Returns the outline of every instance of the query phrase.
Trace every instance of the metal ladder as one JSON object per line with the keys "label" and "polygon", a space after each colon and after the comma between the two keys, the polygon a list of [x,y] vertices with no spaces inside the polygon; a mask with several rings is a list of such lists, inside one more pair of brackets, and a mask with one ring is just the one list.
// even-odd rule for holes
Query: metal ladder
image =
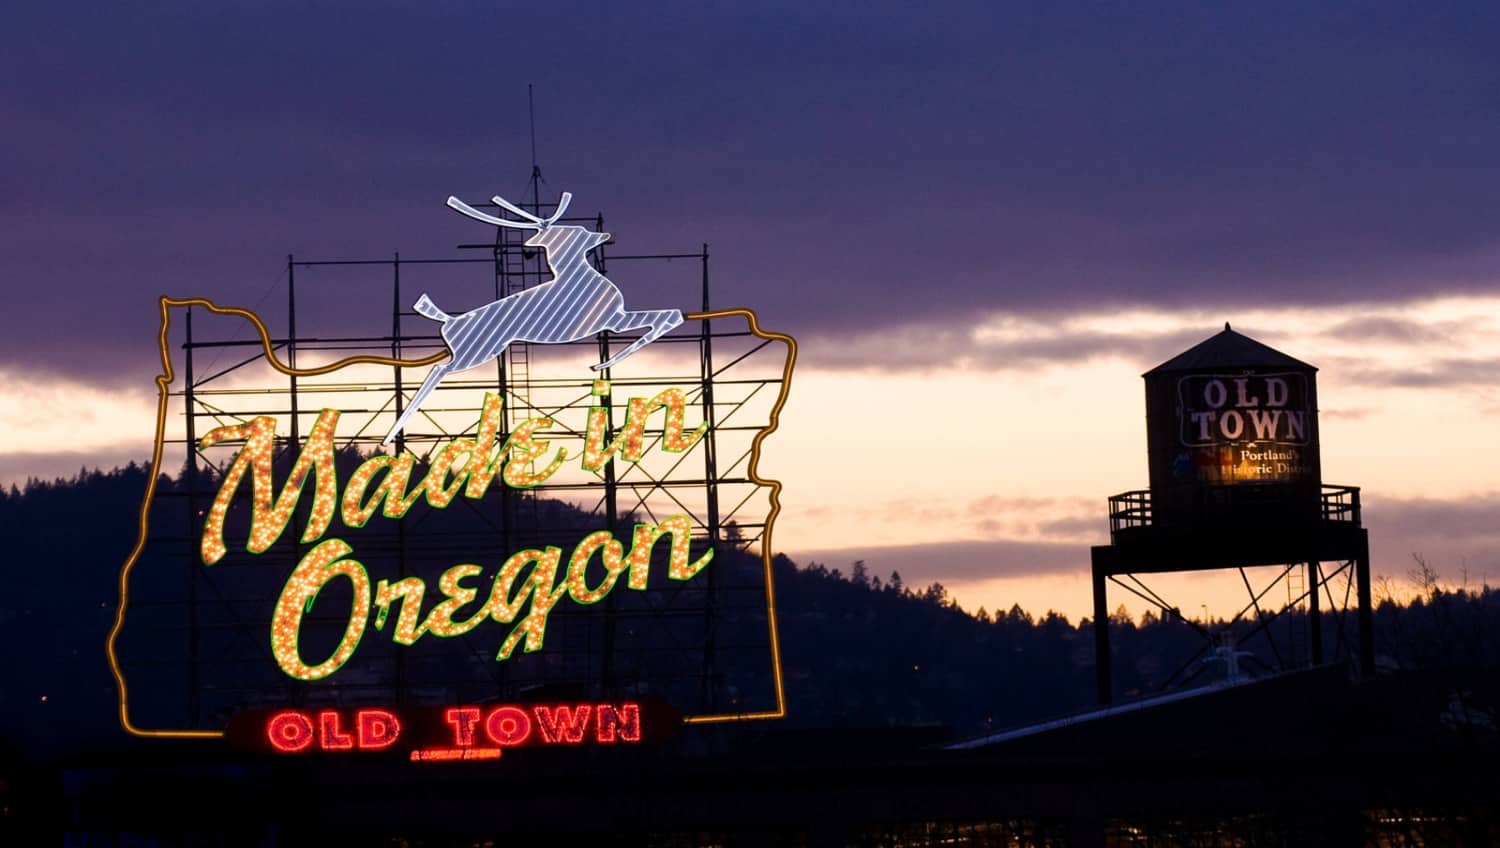
{"label": "metal ladder", "polygon": [[[531,287],[540,282],[539,273],[543,267],[541,251],[533,251],[534,260],[528,264],[523,245],[527,232],[501,228],[501,296],[507,296]],[[504,399],[509,431],[513,431],[531,416],[530,343],[512,342],[506,350],[506,369],[508,396]],[[534,502],[535,493],[528,489],[518,491],[522,504]],[[527,466],[527,473],[535,473],[535,462]]]}
{"label": "metal ladder", "polygon": [[[1311,661],[1308,656],[1307,635],[1307,624],[1305,620],[1299,624],[1289,619],[1288,639],[1289,649],[1286,661],[1289,667],[1298,667],[1306,657],[1309,665]],[[1289,608],[1296,601],[1298,609],[1306,610],[1305,600],[1298,600],[1306,591],[1306,563],[1293,566],[1286,576],[1287,592],[1287,604]]]}

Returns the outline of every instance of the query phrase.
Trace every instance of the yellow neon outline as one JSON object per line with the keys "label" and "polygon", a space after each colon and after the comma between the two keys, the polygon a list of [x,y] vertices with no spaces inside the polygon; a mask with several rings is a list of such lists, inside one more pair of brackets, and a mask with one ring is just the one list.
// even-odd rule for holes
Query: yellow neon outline
{"label": "yellow neon outline", "polygon": [[225,731],[185,730],[147,730],[136,727],[130,720],[127,685],[115,651],[117,638],[123,627],[129,596],[129,576],[145,547],[149,523],[149,509],[154,497],[160,467],[170,386],[175,376],[168,348],[170,308],[200,306],[220,315],[238,315],[250,321],[258,332],[266,359],[275,369],[290,376],[319,376],[350,365],[365,363],[398,367],[432,364],[448,357],[446,350],[418,360],[401,360],[389,357],[367,356],[350,357],[316,368],[298,369],[283,364],[277,359],[265,324],[251,311],[234,307],[222,307],[204,298],[173,298],[162,295],[159,299],[160,326],[158,338],[163,372],[155,379],[158,386],[157,415],[150,472],[138,519],[138,535],[136,543],[121,569],[118,581],[120,599],[113,624],[106,641],[107,658],[118,688],[118,710],[122,729],[134,736],[164,738],[222,738]]}
{"label": "yellow neon outline", "polygon": [[771,545],[774,522],[780,511],[781,482],[760,477],[758,471],[762,443],[766,437],[778,429],[780,415],[789,394],[793,369],[797,356],[797,342],[790,335],[767,332],[760,327],[756,313],[747,307],[690,313],[684,316],[691,321],[742,315],[747,321],[750,331],[759,338],[784,342],[787,346],[787,355],[783,370],[780,392],[769,416],[768,426],[760,430],[753,438],[748,475],[756,485],[769,487],[770,510],[766,520],[761,546],[765,582],[769,632],[773,664],[773,675],[776,697],[775,711],[683,717],[684,724],[700,724],[783,718],[786,714],[786,708],[772,566],[773,553]]}
{"label": "yellow neon outline", "polygon": [[[367,355],[350,356],[320,367],[295,368],[278,361],[266,326],[254,312],[242,308],[220,306],[207,299],[159,297],[160,326],[158,340],[163,372],[155,380],[158,386],[157,415],[149,477],[138,517],[138,540],[120,569],[118,583],[120,598],[106,642],[107,659],[118,690],[118,715],[122,728],[132,736],[156,738],[223,738],[223,730],[141,729],[130,721],[128,689],[116,652],[116,641],[123,627],[129,600],[129,577],[146,545],[149,528],[149,510],[154,498],[163,448],[170,386],[175,377],[168,347],[171,308],[199,306],[219,315],[237,315],[251,322],[259,335],[266,361],[277,371],[290,376],[320,376],[358,363],[395,367],[422,367],[449,358],[446,350],[415,360]],[[788,349],[779,395],[770,413],[769,424],[753,437],[748,475],[754,484],[770,488],[770,506],[761,546],[776,699],[775,711],[693,716],[683,717],[684,724],[695,724],[782,718],[787,714],[775,603],[771,540],[775,519],[780,511],[781,482],[760,477],[758,471],[762,441],[779,427],[779,416],[788,397],[798,344],[790,335],[762,331],[755,311],[744,308],[688,313],[684,318],[698,320],[738,316],[746,318],[751,333],[763,339],[785,342]]]}

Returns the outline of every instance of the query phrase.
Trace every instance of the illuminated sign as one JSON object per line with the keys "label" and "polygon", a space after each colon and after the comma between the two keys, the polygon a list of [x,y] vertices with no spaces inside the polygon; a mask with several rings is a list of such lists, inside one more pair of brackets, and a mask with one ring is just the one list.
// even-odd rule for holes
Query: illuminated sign
{"label": "illuminated sign", "polygon": [[588,338],[605,331],[645,330],[642,336],[605,361],[591,366],[596,371],[608,369],[684,321],[679,309],[626,311],[620,290],[587,262],[588,251],[608,241],[610,234],[590,231],[580,226],[555,224],[570,203],[571,193],[563,192],[554,214],[544,219],[526,212],[497,195],[491,201],[524,219],[520,222],[484,214],[450,195],[446,204],[471,218],[500,227],[536,231],[524,245],[544,249],[552,279],[456,316],[447,315],[423,293],[412,307],[420,314],[441,323],[441,336],[452,355],[433,369],[385,438],[388,445],[445,376],[493,361],[513,342],[565,343]]}
{"label": "illuminated sign", "polygon": [[[711,567],[727,534],[722,524],[712,535],[675,492],[667,494],[680,511],[624,508],[625,523],[519,544],[473,561],[422,562],[425,577],[397,568],[380,541],[362,542],[360,530],[400,524],[419,504],[425,514],[504,493],[556,486],[554,475],[610,482],[661,454],[686,454],[718,431],[711,419],[713,381],[721,370],[705,369],[699,394],[663,379],[637,376],[629,385],[652,385],[622,405],[607,370],[690,318],[704,322],[703,345],[709,319],[743,318],[754,347],[731,365],[776,341],[786,344],[786,356],[764,427],[735,422],[734,430],[755,432],[736,476],[769,495],[760,544],[775,707],[704,712],[677,720],[699,722],[776,718],[785,713],[771,574],[771,529],[779,509],[779,483],[758,476],[761,443],[777,427],[797,350],[790,336],[761,331],[753,311],[734,309],[689,314],[673,309],[626,311],[622,294],[586,257],[610,236],[559,222],[571,196],[564,192],[553,215],[531,215],[497,196],[493,202],[523,220],[491,217],[450,196],[448,206],[472,218],[504,228],[534,231],[524,244],[543,251],[552,279],[460,314],[444,313],[425,292],[411,308],[438,324],[445,351],[416,359],[359,354],[301,369],[277,356],[278,343],[255,313],[198,299],[161,298],[159,394],[152,468],[161,468],[174,371],[167,344],[173,309],[196,308],[249,321],[258,336],[264,364],[291,378],[291,417],[213,411],[216,426],[186,441],[190,456],[217,448],[210,472],[212,500],[193,511],[195,559],[206,569],[276,551],[278,589],[259,628],[277,672],[301,684],[340,683],[374,631],[402,650],[462,637],[466,663],[477,644],[492,664],[545,649],[548,624],[561,607],[596,605],[618,593],[660,591],[663,582],[687,582]],[[490,759],[502,748],[524,744],[614,744],[640,741],[638,704],[633,703],[450,708],[445,721],[374,707],[352,710],[279,710],[266,717],[255,736],[277,752],[397,750],[418,739],[412,759]],[[436,442],[404,432],[440,385],[461,391],[486,381],[447,378],[500,358],[513,342],[559,344],[593,338],[607,331],[639,334],[583,372],[584,399],[548,413],[488,390],[469,425]],[[359,366],[397,368],[395,401],[385,406],[396,418],[375,453],[350,456],[350,434],[337,432],[356,409],[309,403],[299,413],[297,380]],[[153,501],[162,475],[150,475],[140,514],[140,535],[120,574],[120,602],[106,648],[119,691],[119,721],[133,735],[165,737],[223,737],[226,731],[196,728],[146,730],[132,722],[124,669],[115,650],[130,601],[131,574],[147,545]],[[432,366],[421,386],[404,406],[400,369]],[[334,625],[338,639],[307,638],[310,621]],[[307,409],[318,409],[310,428],[296,428]],[[368,687],[371,667],[360,667],[351,674]],[[414,438],[430,449],[421,458],[409,450]],[[580,421],[556,418],[563,409],[578,410]],[[360,408],[359,434],[371,426]],[[452,739],[433,729],[448,726]]]}
{"label": "illuminated sign", "polygon": [[1309,440],[1307,425],[1311,415],[1307,406],[1306,375],[1294,372],[1272,374],[1212,375],[1193,375],[1180,378],[1178,386],[1181,411],[1182,445],[1196,447],[1229,444],[1240,441],[1270,444],[1307,445]]}
{"label": "illuminated sign", "polygon": [[1292,481],[1311,473],[1303,452],[1312,439],[1309,429],[1316,413],[1310,407],[1306,375],[1298,372],[1248,373],[1232,374],[1197,374],[1181,377],[1177,385],[1179,440],[1184,450],[1179,451],[1173,463],[1173,478],[1219,483]]}
{"label": "illuminated sign", "polygon": [[236,748],[282,755],[339,754],[394,754],[415,762],[433,762],[499,759],[505,750],[526,747],[634,746],[668,737],[679,720],[674,711],[659,702],[629,701],[612,702],[530,703],[389,708],[381,707],[253,710],[236,715],[229,726],[229,739]]}
{"label": "illuminated sign", "polygon": [[[713,549],[690,560],[691,519],[685,513],[635,527],[628,551],[607,529],[591,533],[576,543],[564,566],[560,547],[521,550],[508,556],[492,578],[482,607],[458,622],[454,613],[475,601],[482,589],[463,586],[486,571],[474,563],[457,564],[445,571],[437,585],[444,598],[418,622],[427,586],[419,577],[373,583],[351,544],[337,537],[324,539],[336,514],[346,529],[360,529],[377,514],[399,521],[419,499],[440,510],[459,498],[482,499],[496,480],[510,487],[531,488],[553,475],[568,457],[561,447],[541,471],[530,471],[528,464],[548,454],[548,441],[536,438],[536,430],[554,423],[548,418],[532,418],[512,433],[503,446],[499,441],[501,399],[489,393],[474,438],[454,439],[437,451],[423,478],[413,486],[414,455],[376,455],[364,461],[340,493],[333,439],[340,412],[323,409],[278,495],[272,473],[275,419],[261,415],[249,423],[218,428],[203,436],[202,447],[231,441],[245,443],[227,470],[205,521],[200,547],[203,564],[213,566],[227,554],[224,525],[232,501],[249,471],[252,500],[250,531],[244,548],[253,555],[265,552],[281,538],[311,475],[314,503],[300,543],[317,545],[305,554],[288,578],[276,604],[271,627],[272,652],[280,668],[294,679],[317,680],[330,676],[354,655],[373,613],[375,629],[385,630],[393,605],[398,609],[391,635],[398,644],[411,645],[427,633],[444,638],[464,635],[488,620],[514,625],[496,653],[496,660],[507,659],[524,638],[525,652],[541,649],[550,612],[565,595],[580,604],[593,604],[608,595],[623,574],[630,589],[645,590],[653,551],[661,538],[670,538],[668,579],[689,580],[712,561]],[[641,461],[646,422],[654,410],[666,408],[662,450],[684,452],[702,437],[706,424],[684,435],[684,393],[671,388],[650,399],[632,398],[625,428],[605,446],[603,407],[592,409],[582,466],[594,471],[620,453],[627,461]],[[305,660],[297,643],[303,615],[326,585],[339,577],[351,581],[354,601],[344,635],[331,655],[313,664]],[[587,569],[597,554],[606,572],[599,584],[588,586]]]}

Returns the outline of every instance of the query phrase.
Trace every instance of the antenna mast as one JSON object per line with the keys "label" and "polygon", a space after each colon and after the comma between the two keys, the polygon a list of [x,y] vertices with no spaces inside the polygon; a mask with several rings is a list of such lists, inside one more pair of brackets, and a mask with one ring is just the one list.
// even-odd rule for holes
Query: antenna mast
{"label": "antenna mast", "polygon": [[541,173],[537,160],[536,128],[534,98],[534,87],[533,83],[528,83],[528,106],[530,129],[531,159],[532,163],[531,178],[531,190],[533,201],[533,212],[540,215],[540,184],[542,180]]}

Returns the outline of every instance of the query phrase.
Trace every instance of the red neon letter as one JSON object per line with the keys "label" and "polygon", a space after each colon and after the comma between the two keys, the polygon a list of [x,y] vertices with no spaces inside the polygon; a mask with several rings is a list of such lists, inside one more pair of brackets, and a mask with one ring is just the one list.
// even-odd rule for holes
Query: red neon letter
{"label": "red neon letter", "polygon": [[618,740],[624,742],[639,742],[641,737],[639,704],[633,703],[626,703],[618,706],[603,704],[598,705],[596,709],[596,739],[599,743],[612,744]]}
{"label": "red neon letter", "polygon": [[302,751],[313,743],[313,727],[311,721],[304,715],[295,711],[285,711],[273,715],[267,724],[267,736],[272,746],[278,751],[288,753]]}
{"label": "red neon letter", "polygon": [[454,729],[454,745],[460,747],[471,747],[474,743],[474,729],[480,718],[481,714],[478,708],[469,707],[449,708],[445,714],[445,719]]}
{"label": "red neon letter", "polygon": [[324,750],[346,750],[354,748],[354,740],[350,733],[342,731],[339,726],[339,714],[335,711],[330,710],[319,713],[320,747]]}
{"label": "red neon letter", "polygon": [[490,739],[498,745],[511,746],[522,744],[531,734],[532,724],[529,718],[523,710],[510,706],[502,706],[490,713],[486,720],[485,729]]}
{"label": "red neon letter", "polygon": [[574,707],[560,705],[553,709],[542,706],[535,707],[535,711],[543,738],[548,743],[582,744],[591,711],[590,705],[581,705]]}
{"label": "red neon letter", "polygon": [[401,730],[400,722],[395,715],[387,711],[378,709],[364,709],[356,712],[356,725],[358,745],[359,749],[376,750],[387,748],[397,740]]}

